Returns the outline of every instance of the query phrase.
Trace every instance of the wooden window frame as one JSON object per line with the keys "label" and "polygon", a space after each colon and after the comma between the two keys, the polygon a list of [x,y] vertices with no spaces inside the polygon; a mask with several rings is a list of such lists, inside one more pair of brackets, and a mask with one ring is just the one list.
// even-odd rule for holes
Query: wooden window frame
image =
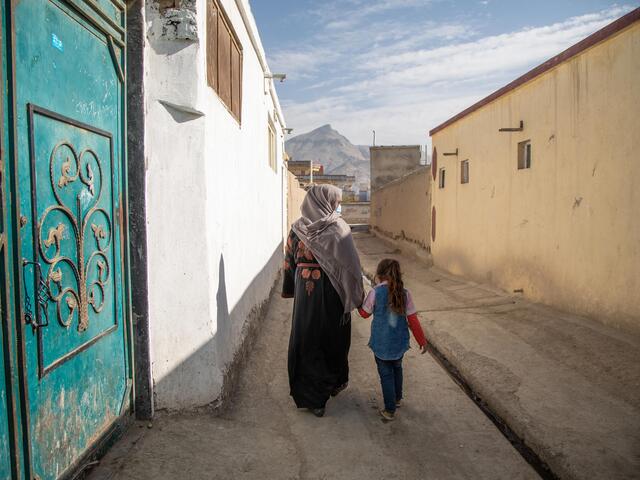
{"label": "wooden window frame", "polygon": [[[232,116],[240,123],[242,118],[243,57],[243,47],[226,12],[218,0],[207,0],[207,19],[206,32],[207,36],[206,49],[206,59],[207,83],[214,91],[222,103]],[[229,62],[228,71],[230,90],[228,102],[224,99],[220,90],[221,86],[220,77],[222,70],[220,66],[220,33],[222,27],[229,33],[230,43],[228,56]],[[236,74],[234,76],[234,56],[237,58],[239,63]],[[234,55],[234,49],[238,54]]]}
{"label": "wooden window frame", "polygon": [[468,184],[470,179],[470,174],[469,161],[468,159],[466,160],[461,161],[461,170],[460,183],[463,184]]}
{"label": "wooden window frame", "polygon": [[530,139],[518,143],[518,151],[517,166],[518,170],[530,169],[532,162],[532,145]]}
{"label": "wooden window frame", "polygon": [[268,140],[267,138],[268,146],[268,157],[269,165],[274,172],[277,172],[277,137],[276,130],[272,121],[270,117],[267,124],[267,132]]}

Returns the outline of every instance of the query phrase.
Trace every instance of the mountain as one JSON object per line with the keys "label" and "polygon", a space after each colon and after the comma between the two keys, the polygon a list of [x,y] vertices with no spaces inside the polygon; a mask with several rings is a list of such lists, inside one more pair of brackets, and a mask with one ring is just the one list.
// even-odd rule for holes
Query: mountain
{"label": "mountain", "polygon": [[364,157],[370,160],[370,146],[368,145],[359,145],[356,147],[360,150]]}
{"label": "mountain", "polygon": [[327,124],[310,132],[293,137],[285,143],[285,149],[292,160],[299,161],[311,160],[315,163],[323,164],[325,174],[338,174],[355,175],[357,184],[369,185],[370,177],[369,146],[354,146],[349,140]]}

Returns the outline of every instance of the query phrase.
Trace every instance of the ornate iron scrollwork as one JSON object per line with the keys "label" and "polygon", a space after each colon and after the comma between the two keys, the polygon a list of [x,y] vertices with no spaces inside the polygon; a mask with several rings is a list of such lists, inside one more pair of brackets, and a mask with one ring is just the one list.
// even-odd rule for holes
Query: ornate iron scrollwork
{"label": "ornate iron scrollwork", "polygon": [[41,257],[48,266],[45,281],[51,301],[55,302],[58,322],[65,328],[70,327],[74,317],[78,317],[78,331],[85,331],[89,325],[89,308],[99,314],[105,306],[106,287],[110,279],[110,266],[107,251],[110,247],[112,235],[112,224],[108,212],[99,206],[103,190],[104,180],[100,159],[93,149],[87,148],[78,153],[70,142],[62,141],[55,146],[50,155],[50,182],[56,203],[45,209],[37,225]]}

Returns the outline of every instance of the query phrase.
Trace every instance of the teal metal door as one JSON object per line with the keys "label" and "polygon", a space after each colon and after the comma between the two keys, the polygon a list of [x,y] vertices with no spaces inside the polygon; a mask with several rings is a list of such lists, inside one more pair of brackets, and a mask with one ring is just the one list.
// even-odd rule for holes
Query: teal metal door
{"label": "teal metal door", "polygon": [[77,469],[100,440],[107,438],[122,417],[128,415],[131,395],[131,367],[129,344],[126,246],[125,159],[124,5],[114,0],[23,0],[3,3],[9,18],[5,35],[11,35],[8,46],[13,66],[9,80],[14,115],[6,129],[13,133],[13,196],[16,206],[13,222],[17,247],[12,261],[15,296],[15,310],[21,386],[22,449],[25,478],[57,479]]}
{"label": "teal metal door", "polygon": [[5,18],[3,10],[0,19],[2,27],[0,31],[0,76],[2,80],[0,108],[0,176],[0,372],[0,479],[21,478],[23,472],[20,436],[18,380],[16,365],[16,331],[11,308],[14,291],[10,279],[12,273],[10,246],[14,245],[9,212],[9,208],[12,204],[11,199],[7,193],[8,179],[11,163],[9,157],[9,136],[6,128],[9,116],[9,104],[6,72],[8,59],[5,47]]}
{"label": "teal metal door", "polygon": [[[4,210],[4,201],[2,201],[2,211],[0,211],[0,283],[3,287],[2,294],[0,298],[0,350],[4,353],[0,357],[0,479],[10,479],[15,476],[18,460],[15,456],[17,442],[14,433],[16,424],[13,393],[11,387],[10,348],[9,339],[10,335],[8,325],[9,320],[7,308],[7,299],[5,265],[5,238],[4,223],[2,218]],[[0,173],[2,170],[2,160],[0,160]]]}
{"label": "teal metal door", "polygon": [[[11,446],[12,437],[10,430],[11,417],[9,403],[11,399],[11,393],[7,376],[10,370],[3,354],[0,358],[0,479],[9,479],[13,476],[11,471],[12,463]],[[0,328],[0,344],[3,350],[8,350],[8,346],[6,340],[5,328]],[[0,315],[5,318],[6,310],[3,303],[0,298]],[[2,233],[0,231],[0,254],[4,255],[3,248]],[[0,275],[2,272],[2,265],[0,265]],[[0,257],[0,264],[4,261]],[[0,278],[1,282],[5,278]],[[4,327],[5,322],[2,322]]]}
{"label": "teal metal door", "polygon": [[[6,366],[3,358],[0,358],[0,446],[0,479],[11,479],[11,465],[12,463],[10,445],[11,436],[9,432],[9,424],[10,418],[8,404],[7,380],[5,374]],[[0,330],[0,340],[4,347],[4,333]]]}

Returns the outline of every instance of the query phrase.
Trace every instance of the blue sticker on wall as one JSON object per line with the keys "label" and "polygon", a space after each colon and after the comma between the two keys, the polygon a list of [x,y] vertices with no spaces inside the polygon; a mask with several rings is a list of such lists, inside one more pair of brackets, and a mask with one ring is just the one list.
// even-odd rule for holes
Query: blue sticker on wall
{"label": "blue sticker on wall", "polygon": [[63,44],[61,40],[56,34],[52,33],[51,36],[51,40],[52,46],[62,52],[64,51],[64,49]]}

